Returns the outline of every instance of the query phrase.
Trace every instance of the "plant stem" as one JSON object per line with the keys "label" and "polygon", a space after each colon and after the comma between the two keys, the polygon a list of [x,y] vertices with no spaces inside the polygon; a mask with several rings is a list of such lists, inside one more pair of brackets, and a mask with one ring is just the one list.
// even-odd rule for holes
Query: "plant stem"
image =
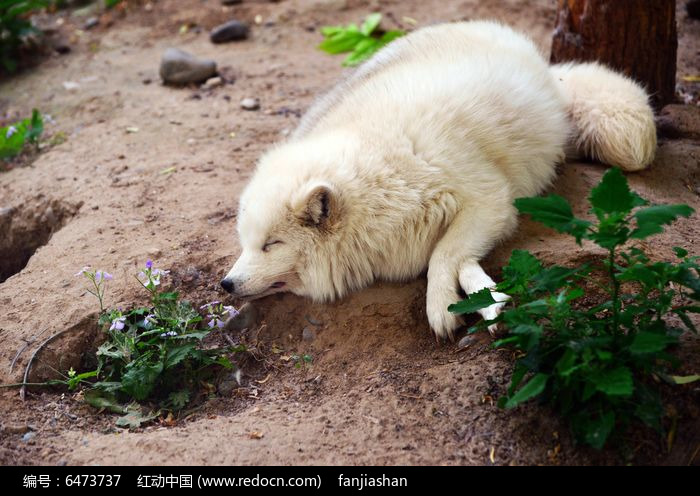
{"label": "plant stem", "polygon": [[620,286],[619,282],[616,278],[614,265],[615,261],[615,251],[614,247],[610,249],[609,256],[609,273],[613,287],[612,299],[613,305],[613,314],[612,331],[613,335],[617,335],[619,322],[619,308],[620,304],[619,299],[619,292]]}

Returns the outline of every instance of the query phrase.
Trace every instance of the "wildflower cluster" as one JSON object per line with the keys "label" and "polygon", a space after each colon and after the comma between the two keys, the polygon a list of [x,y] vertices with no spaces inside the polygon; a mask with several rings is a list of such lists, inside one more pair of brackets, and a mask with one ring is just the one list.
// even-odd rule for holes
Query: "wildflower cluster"
{"label": "wildflower cluster", "polygon": [[200,310],[207,309],[208,327],[211,328],[223,328],[227,318],[232,318],[238,315],[239,312],[232,306],[227,306],[218,301],[215,301],[201,306]]}
{"label": "wildflower cluster", "polygon": [[[137,424],[133,408],[126,406],[128,402],[150,402],[162,410],[179,410],[192,401],[193,395],[205,380],[221,368],[229,369],[234,366],[227,357],[230,353],[242,351],[243,347],[205,348],[202,342],[210,333],[223,327],[226,318],[238,315],[236,309],[216,301],[203,305],[201,309],[206,309],[208,324],[202,325],[204,318],[186,301],[180,300],[177,292],[160,291],[169,272],[158,268],[149,259],[136,278],[150,295],[150,306],[126,310],[120,309],[104,310],[105,282],[113,279],[111,274],[99,270],[93,271],[86,267],[76,274],[87,278],[91,286],[88,291],[99,299],[101,313],[99,322],[107,334],[107,339],[97,350],[98,369],[82,374],[71,373],[67,382],[72,389],[80,383],[88,384],[90,389],[85,394],[86,401],[95,406],[126,414],[124,422],[131,426]],[[153,415],[139,418],[151,420]],[[96,382],[87,381],[88,378],[96,378]]]}

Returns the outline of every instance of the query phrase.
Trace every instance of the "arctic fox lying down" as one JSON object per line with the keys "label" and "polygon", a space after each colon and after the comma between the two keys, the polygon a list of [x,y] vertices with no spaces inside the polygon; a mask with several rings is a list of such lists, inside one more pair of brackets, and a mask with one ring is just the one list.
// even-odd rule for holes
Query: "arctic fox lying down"
{"label": "arctic fox lying down", "polygon": [[[237,298],[256,298],[285,290],[321,301],[337,298],[379,280],[403,281],[418,277],[427,267],[427,320],[438,338],[453,338],[460,319],[446,310],[459,299],[459,286],[468,294],[495,285],[478,263],[497,242],[512,233],[518,221],[513,199],[538,194],[550,184],[569,144],[580,153],[630,171],[647,167],[655,156],[656,138],[653,116],[645,91],[634,82],[597,64],[565,64],[550,67],[530,40],[497,22],[467,22],[426,27],[390,44],[311,108],[289,140],[264,154],[240,201],[238,232],[243,252],[221,284]],[[502,302],[480,311],[485,318],[495,318]],[[508,297],[496,293],[497,302]]]}

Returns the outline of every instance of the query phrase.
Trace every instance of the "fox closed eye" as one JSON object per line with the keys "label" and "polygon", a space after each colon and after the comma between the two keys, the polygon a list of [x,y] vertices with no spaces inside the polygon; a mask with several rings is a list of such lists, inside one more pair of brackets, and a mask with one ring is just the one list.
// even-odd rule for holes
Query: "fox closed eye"
{"label": "fox closed eye", "polygon": [[267,241],[264,245],[262,249],[263,252],[268,252],[271,246],[278,244],[282,244],[283,242],[279,240],[274,240],[272,241]]}

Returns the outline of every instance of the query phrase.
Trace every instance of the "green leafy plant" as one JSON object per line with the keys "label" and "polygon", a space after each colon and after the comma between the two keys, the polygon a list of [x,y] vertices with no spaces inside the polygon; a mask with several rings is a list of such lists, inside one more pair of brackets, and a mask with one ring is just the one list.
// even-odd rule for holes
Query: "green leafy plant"
{"label": "green leafy plant", "polygon": [[19,154],[27,143],[37,146],[44,129],[42,116],[38,110],[34,108],[31,118],[27,118],[2,128],[0,128],[0,159],[7,159],[15,156]]}
{"label": "green leafy plant", "polygon": [[[503,270],[503,280],[494,288],[512,297],[501,314],[493,321],[482,321],[469,331],[476,331],[496,322],[507,329],[507,335],[493,343],[495,347],[513,346],[519,354],[506,395],[499,399],[500,407],[513,408],[533,398],[551,406],[569,421],[572,432],[578,441],[600,449],[615,434],[618,440],[632,422],[639,421],[662,433],[664,410],[657,384],[658,379],[680,385],[700,379],[698,375],[682,377],[671,375],[680,362],[671,352],[684,328],[697,332],[688,314],[700,312],[700,286],[698,258],[681,248],[674,248],[678,263],[653,261],[634,242],[662,232],[664,226],[694,213],[688,205],[651,205],[630,189],[620,169],[611,169],[591,192],[589,199],[595,222],[575,217],[568,202],[558,195],[515,200],[515,205],[521,213],[528,214],[533,220],[574,237],[577,243],[589,239],[608,253],[599,260],[577,267],[545,266],[528,251],[515,250]],[[450,307],[453,313],[469,313],[495,303],[489,290],[485,289]]]}
{"label": "green leafy plant", "polygon": [[[217,301],[201,306],[200,310],[207,312],[207,324],[202,326],[203,318],[187,301],[180,300],[177,292],[160,291],[161,281],[169,272],[152,267],[153,263],[149,261],[136,278],[150,296],[150,306],[124,311],[120,309],[104,310],[105,286],[113,277],[104,271],[93,271],[86,267],[77,274],[86,277],[90,282],[89,292],[98,298],[100,306],[99,325],[106,331],[107,339],[97,350],[98,365],[96,370],[79,374],[69,371],[66,383],[71,390],[81,384],[86,386],[85,400],[93,406],[124,414],[117,424],[131,427],[154,418],[162,410],[176,411],[185,407],[203,382],[209,378],[219,369],[232,369],[233,365],[226,355],[244,350],[242,346],[208,349],[203,347],[202,342],[213,330],[223,327],[226,318],[237,314],[236,310]],[[156,406],[157,411],[144,414],[139,403],[147,401]]]}
{"label": "green leafy plant", "polygon": [[31,23],[28,19],[32,12],[39,9],[47,7],[51,3],[47,0],[0,0],[0,63],[7,73],[11,73],[15,72],[17,68],[16,58],[20,49],[24,47],[27,41],[28,35],[40,33]]}
{"label": "green leafy plant", "polygon": [[376,32],[382,17],[380,13],[369,14],[360,27],[353,23],[346,26],[327,26],[322,28],[321,32],[325,38],[318,48],[330,54],[337,54],[351,52],[343,62],[343,66],[355,66],[367,59],[385,45],[397,38],[403,36],[404,32],[400,30],[391,30],[380,34]]}

